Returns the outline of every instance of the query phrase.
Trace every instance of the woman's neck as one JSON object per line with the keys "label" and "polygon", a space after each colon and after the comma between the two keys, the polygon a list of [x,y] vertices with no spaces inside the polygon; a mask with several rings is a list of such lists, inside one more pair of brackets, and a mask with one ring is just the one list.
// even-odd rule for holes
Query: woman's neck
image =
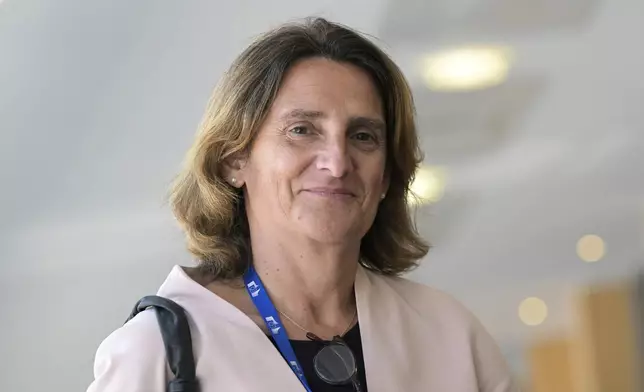
{"label": "woman's neck", "polygon": [[[329,337],[343,332],[353,320],[356,312],[354,285],[359,256],[359,245],[352,248],[345,246],[334,246],[309,243],[303,246],[300,241],[286,241],[264,240],[255,236],[252,240],[253,263],[276,308],[281,312],[287,315],[302,327],[309,331]],[[303,337],[304,331],[298,331]]]}

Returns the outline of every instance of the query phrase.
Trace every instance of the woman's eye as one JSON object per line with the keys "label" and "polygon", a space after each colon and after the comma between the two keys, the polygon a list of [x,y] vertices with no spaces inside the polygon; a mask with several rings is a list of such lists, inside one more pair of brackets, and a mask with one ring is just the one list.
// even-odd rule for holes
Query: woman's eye
{"label": "woman's eye", "polygon": [[373,141],[375,140],[374,136],[370,133],[364,132],[359,132],[354,135],[354,138],[360,141],[364,141],[366,142]]}
{"label": "woman's eye", "polygon": [[295,126],[297,127],[293,127],[290,131],[290,133],[297,135],[305,135],[309,133],[310,133],[308,128],[304,126]]}

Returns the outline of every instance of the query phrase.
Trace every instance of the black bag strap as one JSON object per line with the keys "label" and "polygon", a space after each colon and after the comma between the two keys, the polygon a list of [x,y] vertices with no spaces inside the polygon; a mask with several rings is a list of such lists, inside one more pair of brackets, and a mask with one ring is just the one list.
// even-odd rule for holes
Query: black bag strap
{"label": "black bag strap", "polygon": [[173,301],[159,296],[147,296],[138,301],[126,322],[130,320],[139,313],[151,307],[155,309],[166,352],[167,360],[175,378],[168,383],[167,392],[199,392],[199,387],[197,381],[190,329],[184,309]]}

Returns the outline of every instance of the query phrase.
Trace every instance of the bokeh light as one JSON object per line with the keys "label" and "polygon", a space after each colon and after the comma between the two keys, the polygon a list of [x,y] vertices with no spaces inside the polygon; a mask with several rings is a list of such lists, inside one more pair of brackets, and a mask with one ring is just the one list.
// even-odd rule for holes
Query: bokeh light
{"label": "bokeh light", "polygon": [[606,251],[605,242],[600,236],[591,234],[581,237],[577,243],[577,254],[581,260],[588,262],[595,262],[601,260],[604,256]]}
{"label": "bokeh light", "polygon": [[544,301],[539,298],[535,297],[529,297],[522,301],[519,307],[519,317],[523,323],[529,326],[536,326],[542,324],[546,319],[548,314],[548,310],[547,306]]}
{"label": "bokeh light", "polygon": [[411,191],[408,198],[408,204],[415,205],[430,203],[434,203],[438,201],[443,197],[445,186],[445,169],[438,167],[431,167],[423,166],[418,169],[414,180],[410,188]]}
{"label": "bokeh light", "polygon": [[452,91],[481,89],[497,85],[506,80],[510,67],[511,52],[508,48],[489,46],[475,46],[447,50],[430,55],[424,59],[423,77],[428,87],[433,90]]}

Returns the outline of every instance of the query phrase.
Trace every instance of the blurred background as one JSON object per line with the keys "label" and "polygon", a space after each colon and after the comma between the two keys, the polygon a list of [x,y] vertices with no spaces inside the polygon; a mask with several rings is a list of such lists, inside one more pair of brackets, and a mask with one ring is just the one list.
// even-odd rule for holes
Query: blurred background
{"label": "blurred background", "polygon": [[0,391],[84,391],[92,379],[93,357],[99,342],[122,323],[139,296],[155,292],[173,264],[192,263],[165,201],[166,192],[189,146],[211,90],[232,59],[259,33],[293,18],[321,15],[368,33],[397,61],[413,86],[426,161],[414,186],[419,229],[435,246],[411,278],[449,292],[467,305],[493,334],[527,392],[641,392],[643,284],[638,275],[644,263],[644,50],[644,1],[635,0],[466,0],[172,1],[0,0],[0,353]]}

